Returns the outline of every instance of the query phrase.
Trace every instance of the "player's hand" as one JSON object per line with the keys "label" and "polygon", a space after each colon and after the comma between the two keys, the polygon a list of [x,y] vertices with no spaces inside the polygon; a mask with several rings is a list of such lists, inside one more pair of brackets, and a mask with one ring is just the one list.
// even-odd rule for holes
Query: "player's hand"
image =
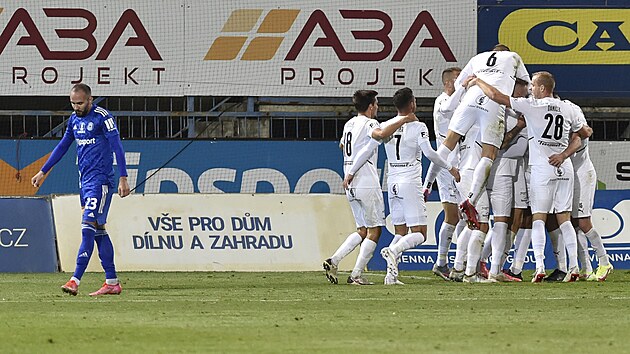
{"label": "player's hand", "polygon": [[119,179],[118,189],[118,193],[121,198],[123,198],[129,195],[130,193],[130,189],[129,185],[127,181],[127,177],[123,176],[122,175]]}
{"label": "player's hand", "polygon": [[354,177],[354,175],[349,174],[347,175],[346,175],[343,181],[343,186],[345,190],[348,190],[351,183]]}
{"label": "player's hand", "polygon": [[456,167],[452,167],[449,171],[449,172],[454,178],[457,183],[459,183],[461,179],[459,172],[459,171]]}
{"label": "player's hand", "polygon": [[425,203],[426,202],[428,198],[429,194],[430,196],[431,190],[429,188],[425,187],[423,190],[423,195]]}
{"label": "player's hand", "polygon": [[516,126],[522,129],[526,127],[526,122],[524,116],[521,114],[519,114],[517,118],[517,121]]}
{"label": "player's hand", "polygon": [[566,158],[563,152],[558,154],[554,154],[549,157],[549,164],[555,167],[560,167],[563,163]]}
{"label": "player's hand", "polygon": [[474,75],[470,75],[462,82],[462,86],[467,89],[475,85],[476,85],[476,76]]}
{"label": "player's hand", "polygon": [[39,188],[43,179],[44,179],[44,173],[41,171],[39,171],[36,175],[32,177],[31,182],[32,184],[35,188]]}

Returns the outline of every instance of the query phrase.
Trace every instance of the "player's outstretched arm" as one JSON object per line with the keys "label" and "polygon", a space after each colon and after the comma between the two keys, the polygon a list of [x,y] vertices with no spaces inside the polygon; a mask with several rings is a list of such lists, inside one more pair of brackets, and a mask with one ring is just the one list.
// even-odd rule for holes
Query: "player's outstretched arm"
{"label": "player's outstretched arm", "polygon": [[498,103],[506,106],[511,108],[510,101],[510,97],[502,93],[494,87],[486,83],[482,80],[480,78],[476,78],[471,81],[471,85],[475,84],[480,87],[486,96],[492,100]]}
{"label": "player's outstretched arm", "polygon": [[502,145],[500,149],[500,150],[504,150],[514,143],[514,139],[526,126],[525,120],[523,115],[519,114],[517,119],[517,123],[515,127],[505,133]]}
{"label": "player's outstretched arm", "polygon": [[459,182],[460,180],[459,170],[441,157],[431,146],[426,140],[420,144],[420,148],[421,148],[424,155],[434,164],[440,167],[447,169],[455,178],[456,182]]}
{"label": "player's outstretched arm", "polygon": [[373,139],[382,140],[388,138],[405,123],[414,121],[418,120],[414,113],[411,113],[407,115],[402,117],[397,117],[390,119],[381,125],[381,128],[377,128],[372,131],[371,135]]}

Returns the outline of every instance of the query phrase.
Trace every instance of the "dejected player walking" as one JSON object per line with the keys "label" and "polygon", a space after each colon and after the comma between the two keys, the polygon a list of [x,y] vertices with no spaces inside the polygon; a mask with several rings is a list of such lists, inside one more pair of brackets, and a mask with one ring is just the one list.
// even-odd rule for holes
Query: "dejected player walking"
{"label": "dejected player walking", "polygon": [[114,179],[113,154],[115,154],[119,172],[118,194],[122,197],[129,195],[130,189],[127,180],[125,157],[115,119],[107,110],[94,104],[90,87],[84,84],[77,84],[71,90],[70,99],[74,112],[69,118],[66,132],[40,171],[32,179],[32,185],[38,188],[47,173],[65,154],[74,140],[77,144],[77,157],[80,179],[80,195],[83,212],[82,221],[82,242],[79,248],[75,271],[71,279],[61,287],[63,291],[72,295],[77,295],[81,279],[87,267],[96,242],[106,279],[102,287],[89,295],[94,296],[112,294],[120,294],[122,290],[115,271],[113,245],[105,229],[106,219],[116,185]]}

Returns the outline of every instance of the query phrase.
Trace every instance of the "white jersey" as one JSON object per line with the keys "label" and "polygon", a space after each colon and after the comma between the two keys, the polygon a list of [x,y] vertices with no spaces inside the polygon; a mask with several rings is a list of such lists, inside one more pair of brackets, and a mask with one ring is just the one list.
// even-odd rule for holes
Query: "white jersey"
{"label": "white jersey", "polygon": [[[454,112],[455,111],[446,111],[441,108],[451,96],[450,96],[443,91],[435,100],[433,112],[434,130],[435,133],[437,146],[443,144],[447,134],[449,125]],[[448,162],[453,165],[457,165],[458,154],[455,148],[449,155],[447,159]]]}
{"label": "white jersey", "polygon": [[[344,161],[344,173],[347,174],[356,159],[359,152],[370,141],[373,130],[380,127],[379,123],[375,119],[371,119],[359,114],[345,123],[342,137],[340,143],[343,151]],[[360,169],[355,173],[352,185],[355,188],[380,188],[380,184],[376,166],[378,158],[378,148]]]}
{"label": "white jersey", "polygon": [[529,75],[520,56],[516,53],[508,51],[489,51],[477,55],[471,58],[458,77],[455,82],[455,87],[458,87],[469,76],[474,75],[486,82],[508,96],[512,94],[515,83],[515,77],[530,82]]}
{"label": "white jersey", "polygon": [[545,97],[540,99],[530,98],[510,98],[511,107],[515,110],[522,113],[526,120],[528,134],[530,138],[529,143],[529,165],[540,165],[549,166],[548,160],[551,155],[560,153],[569,145],[569,136],[571,132],[575,132],[581,129],[583,124],[577,117],[573,108],[567,103],[555,98],[549,97]]}
{"label": "white jersey", "polygon": [[422,175],[422,167],[421,163],[422,155],[421,144],[425,143],[429,143],[429,134],[427,126],[421,122],[417,121],[407,123],[403,125],[386,141],[385,146],[388,162],[388,172],[387,179],[388,183],[422,183],[421,179]]}
{"label": "white jersey", "polygon": [[[503,154],[512,146],[509,146],[505,149],[499,151],[495,160],[492,167],[492,173],[495,173],[497,175],[507,175],[511,176],[516,174],[517,166],[517,162],[516,158],[512,158],[504,157]],[[506,109],[505,120],[505,130],[509,131],[515,127],[517,123],[517,113],[510,109]]]}
{"label": "white jersey", "polygon": [[[587,170],[594,169],[594,167],[590,158],[589,150],[588,145],[589,139],[581,139],[581,145],[574,155],[571,156],[571,160],[573,164],[576,174],[578,170],[585,169]],[[572,102],[568,100],[563,101],[567,103],[574,109],[577,116],[583,125],[587,125],[585,117],[580,107],[576,105]]]}

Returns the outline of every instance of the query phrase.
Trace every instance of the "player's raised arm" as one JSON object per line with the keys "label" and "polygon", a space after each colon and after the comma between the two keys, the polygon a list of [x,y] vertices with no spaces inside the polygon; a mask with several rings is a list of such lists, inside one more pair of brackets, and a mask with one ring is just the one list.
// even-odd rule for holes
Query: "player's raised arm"
{"label": "player's raised arm", "polygon": [[371,136],[373,139],[382,140],[388,138],[405,123],[414,121],[418,120],[414,113],[411,113],[405,116],[401,116],[392,118],[382,124],[380,128],[376,128],[372,131]]}
{"label": "player's raised arm", "polygon": [[475,85],[479,86],[486,96],[492,100],[498,103],[506,106],[511,108],[510,101],[510,96],[506,95],[501,92],[496,88],[488,84],[479,78],[471,80],[472,85],[477,84]]}

